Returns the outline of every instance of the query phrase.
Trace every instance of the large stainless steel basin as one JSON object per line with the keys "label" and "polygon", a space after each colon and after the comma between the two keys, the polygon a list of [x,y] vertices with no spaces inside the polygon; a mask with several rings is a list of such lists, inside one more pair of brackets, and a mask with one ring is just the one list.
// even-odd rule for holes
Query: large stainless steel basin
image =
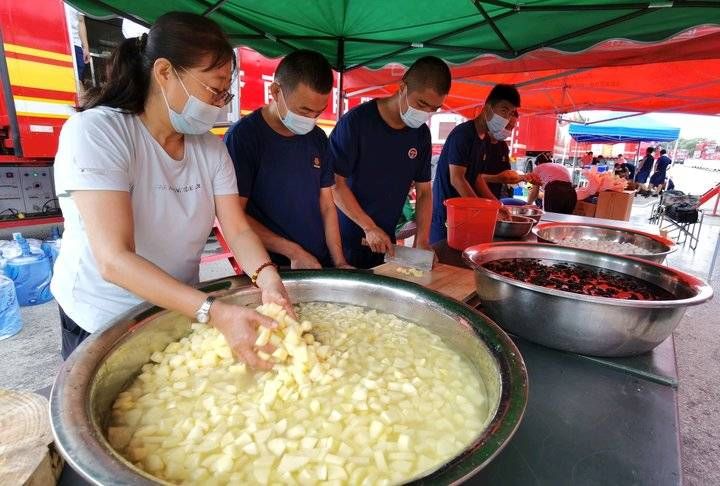
{"label": "large stainless steel basin", "polygon": [[[629,356],[649,351],[670,336],[689,306],[701,304],[712,297],[712,288],[697,277],[643,259],[553,245],[527,242],[497,242],[469,247],[463,254],[465,261],[475,269],[476,287],[484,311],[507,331],[537,343],[557,349],[596,356]],[[675,298],[671,300],[657,301],[628,300],[604,297],[588,296],[561,290],[547,288],[506,277],[493,272],[483,266],[490,261],[516,258],[533,258],[552,261],[578,263],[611,270],[652,283],[671,293]]]}
{"label": "large stainless steel basin", "polygon": [[[488,318],[467,306],[412,283],[359,271],[324,270],[291,272],[282,275],[292,299],[296,302],[320,301],[364,306],[397,315],[432,330],[450,346],[470,361],[486,386],[491,411],[485,429],[466,450],[434,472],[421,479],[423,483],[446,484],[463,481],[485,466],[504,446],[514,433],[522,418],[527,400],[527,375],[523,361],[516,347],[504,332]],[[51,398],[51,421],[57,445],[68,462],[85,478],[95,484],[156,484],[157,480],[132,465],[112,449],[103,434],[107,427],[110,409],[118,393],[131,383],[152,353],[187,334],[191,323],[188,318],[144,304],[88,338],[65,363],[53,387]],[[232,277],[206,284],[202,288],[222,298],[244,305],[259,305],[260,291],[249,286],[246,278]]]}

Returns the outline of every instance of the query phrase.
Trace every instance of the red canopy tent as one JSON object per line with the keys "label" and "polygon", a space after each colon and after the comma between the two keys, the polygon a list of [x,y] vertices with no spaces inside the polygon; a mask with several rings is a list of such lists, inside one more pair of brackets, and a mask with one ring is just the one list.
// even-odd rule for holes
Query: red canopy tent
{"label": "red canopy tent", "polygon": [[[559,114],[588,109],[604,109],[620,111],[657,112],[678,112],[711,115],[720,114],[720,27],[708,27],[691,29],[658,44],[647,44],[624,40],[609,40],[580,53],[569,53],[548,49],[534,51],[518,58],[509,60],[493,56],[482,56],[469,63],[452,67],[453,75],[453,86],[445,108],[471,117],[492,86],[498,83],[511,83],[519,86],[523,102],[522,113],[545,114]],[[378,70],[360,69],[347,72],[345,82],[347,96],[375,96],[390,93],[406,67],[395,64]]]}

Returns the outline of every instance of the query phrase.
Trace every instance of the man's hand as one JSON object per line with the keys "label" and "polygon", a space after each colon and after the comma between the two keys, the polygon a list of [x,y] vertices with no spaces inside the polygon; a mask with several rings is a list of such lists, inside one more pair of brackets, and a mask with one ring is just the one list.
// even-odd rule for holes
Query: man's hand
{"label": "man's hand", "polygon": [[302,249],[298,249],[294,254],[290,256],[291,269],[318,269],[323,268],[319,262],[313,255]]}
{"label": "man's hand", "polygon": [[87,64],[90,62],[90,52],[88,48],[87,47],[83,47],[83,61],[86,65]]}
{"label": "man's hand", "polygon": [[512,216],[508,208],[504,206],[499,207],[498,215],[498,219],[501,220],[506,221],[510,221],[512,220]]}
{"label": "man's hand", "polygon": [[394,254],[394,250],[392,246],[392,241],[389,237],[383,230],[376,226],[373,226],[365,231],[365,240],[372,251],[376,253],[389,253],[392,257]]}
{"label": "man's hand", "polygon": [[534,185],[541,185],[542,181],[539,175],[534,173],[526,173],[528,174],[524,174],[523,179],[524,181]]}

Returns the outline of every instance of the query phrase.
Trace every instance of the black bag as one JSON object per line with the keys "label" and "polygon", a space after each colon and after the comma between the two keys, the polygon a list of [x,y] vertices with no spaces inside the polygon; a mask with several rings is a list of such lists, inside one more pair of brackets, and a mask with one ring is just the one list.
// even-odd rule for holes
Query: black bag
{"label": "black bag", "polygon": [[680,202],[682,203],[677,203],[667,206],[666,211],[666,215],[678,223],[697,223],[698,219],[698,214],[697,205],[695,204]]}

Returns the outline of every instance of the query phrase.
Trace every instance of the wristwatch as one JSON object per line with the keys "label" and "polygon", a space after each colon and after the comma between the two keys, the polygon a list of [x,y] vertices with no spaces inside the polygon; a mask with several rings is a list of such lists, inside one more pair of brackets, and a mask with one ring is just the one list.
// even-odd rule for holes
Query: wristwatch
{"label": "wristwatch", "polygon": [[208,323],[210,319],[209,313],[211,306],[215,300],[215,298],[211,296],[208,296],[198,309],[195,314],[197,322],[204,324]]}

